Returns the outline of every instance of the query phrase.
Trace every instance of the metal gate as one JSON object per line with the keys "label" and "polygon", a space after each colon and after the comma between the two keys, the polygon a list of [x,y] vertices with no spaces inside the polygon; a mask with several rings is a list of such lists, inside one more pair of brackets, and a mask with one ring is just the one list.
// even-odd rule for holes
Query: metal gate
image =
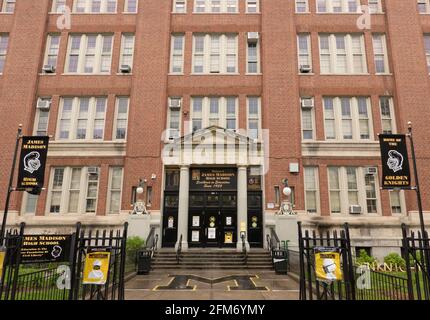
{"label": "metal gate", "polygon": [[[21,259],[21,251],[25,234],[25,224],[21,223],[19,230],[8,230],[5,237],[4,244],[6,252],[0,286],[0,300],[124,300],[124,279],[126,255],[126,244],[128,223],[124,224],[122,230],[95,230],[87,230],[77,222],[76,231],[72,234],[71,253],[69,261],[58,263],[39,263],[23,266]],[[84,267],[87,254],[91,248],[103,249],[110,252],[109,269],[105,285],[83,284],[82,282]]]}

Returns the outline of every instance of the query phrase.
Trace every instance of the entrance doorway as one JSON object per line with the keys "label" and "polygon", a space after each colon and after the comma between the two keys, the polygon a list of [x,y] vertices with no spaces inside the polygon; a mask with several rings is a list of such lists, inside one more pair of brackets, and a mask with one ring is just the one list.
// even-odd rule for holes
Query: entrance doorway
{"label": "entrance doorway", "polygon": [[217,247],[222,248],[235,247],[237,240],[237,192],[191,192],[189,200],[189,220],[188,241],[189,247]]}

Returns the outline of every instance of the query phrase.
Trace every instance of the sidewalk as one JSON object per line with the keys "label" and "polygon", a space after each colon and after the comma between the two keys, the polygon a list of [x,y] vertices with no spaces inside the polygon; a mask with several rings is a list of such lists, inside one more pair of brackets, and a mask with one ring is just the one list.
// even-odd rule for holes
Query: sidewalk
{"label": "sidewalk", "polygon": [[295,300],[299,299],[299,285],[292,277],[285,275],[278,275],[274,271],[248,270],[160,270],[153,271],[148,275],[142,275],[134,277],[126,283],[125,290],[125,296],[126,300],[215,300],[219,299],[226,300]]}

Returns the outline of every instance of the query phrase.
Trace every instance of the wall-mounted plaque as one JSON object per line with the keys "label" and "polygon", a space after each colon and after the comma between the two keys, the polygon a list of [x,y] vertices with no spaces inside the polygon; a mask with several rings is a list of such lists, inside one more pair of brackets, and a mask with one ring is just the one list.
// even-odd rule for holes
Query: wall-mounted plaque
{"label": "wall-mounted plaque", "polygon": [[200,217],[198,216],[193,216],[192,221],[192,226],[195,227],[199,227],[200,225]]}
{"label": "wall-mounted plaque", "polygon": [[190,176],[190,191],[235,191],[237,188],[237,169],[233,168],[200,168],[198,169],[192,169]]}

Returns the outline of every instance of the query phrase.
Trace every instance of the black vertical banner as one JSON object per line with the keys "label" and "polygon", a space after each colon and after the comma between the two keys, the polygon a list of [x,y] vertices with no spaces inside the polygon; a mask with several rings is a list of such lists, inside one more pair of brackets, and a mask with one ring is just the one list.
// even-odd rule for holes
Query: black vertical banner
{"label": "black vertical banner", "polygon": [[406,135],[382,134],[379,135],[383,173],[382,182],[382,188],[391,190],[394,189],[409,189],[411,186],[411,178],[408,154],[407,150]]}
{"label": "black vertical banner", "polygon": [[25,188],[29,189],[34,188],[42,188],[44,183],[44,177],[49,141],[49,137],[45,136],[37,137],[39,136],[31,136],[29,137],[23,137],[22,140],[21,152],[19,160],[18,185],[17,183],[18,188]]}

